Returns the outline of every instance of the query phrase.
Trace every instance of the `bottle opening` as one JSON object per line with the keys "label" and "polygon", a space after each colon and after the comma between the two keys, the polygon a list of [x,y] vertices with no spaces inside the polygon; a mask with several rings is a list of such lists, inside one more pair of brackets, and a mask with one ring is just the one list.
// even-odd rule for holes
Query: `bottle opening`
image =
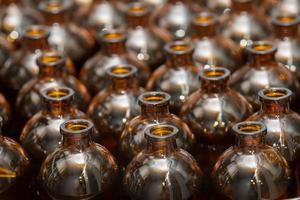
{"label": "bottle opening", "polygon": [[39,65],[40,64],[43,65],[48,66],[50,65],[51,66],[65,63],[65,57],[62,55],[58,53],[54,52],[45,52],[47,53],[44,53],[40,56],[39,56],[37,60]]}
{"label": "bottle opening", "polygon": [[253,46],[253,50],[258,51],[262,51],[271,50],[273,47],[273,45],[267,44],[258,44]]}
{"label": "bottle opening", "polygon": [[116,65],[118,66],[114,66],[108,69],[108,74],[113,77],[117,77],[122,78],[130,76],[136,73],[137,71],[136,67],[135,67],[131,65]]}
{"label": "bottle opening", "polygon": [[177,42],[172,42],[166,45],[166,49],[165,49],[168,53],[173,54],[186,54],[192,51],[193,51],[194,46],[193,48],[193,46],[190,42],[180,41],[175,41]]}
{"label": "bottle opening", "polygon": [[278,16],[274,17],[272,21],[273,23],[274,24],[280,26],[290,26],[298,24],[300,21],[299,17],[295,15],[287,15],[283,16]]}
{"label": "bottle opening", "polygon": [[88,132],[93,128],[93,124],[89,120],[81,119],[75,119],[64,122],[60,127],[61,129],[64,133],[74,133],[72,134],[84,133]]}
{"label": "bottle opening", "polygon": [[289,89],[285,88],[266,88],[268,89],[264,89],[260,91],[259,90],[259,94],[260,98],[270,100],[276,101],[277,100],[289,98],[292,94],[292,93]]}
{"label": "bottle opening", "polygon": [[273,52],[277,51],[276,50],[276,48],[271,42],[267,41],[257,41],[259,42],[254,42],[253,44],[248,47],[248,49],[251,53],[256,54],[267,54]]}
{"label": "bottle opening", "polygon": [[146,92],[139,96],[139,101],[140,105],[143,104],[150,105],[148,104],[157,105],[161,105],[166,104],[168,103],[170,99],[170,95],[164,92],[158,92],[154,91],[156,92]]}
{"label": "bottle opening", "polygon": [[53,88],[49,88],[44,90],[43,89],[41,93],[44,98],[48,100],[57,101],[61,101],[65,99],[69,99],[69,98],[73,97],[74,93],[74,92],[71,88],[63,87],[55,87]]}
{"label": "bottle opening", "polygon": [[134,3],[130,4],[129,8],[128,9],[128,13],[134,15],[142,15],[148,12],[149,10],[148,6],[146,6],[148,5],[143,3],[137,2],[139,3]]}
{"label": "bottle opening", "polygon": [[177,135],[178,130],[175,126],[169,125],[154,125],[147,128],[146,127],[145,133],[148,137],[156,139],[164,139],[173,137]]}
{"label": "bottle opening", "polygon": [[276,20],[282,23],[289,23],[297,21],[297,17],[295,16],[279,16],[275,18],[278,19]]}
{"label": "bottle opening", "polygon": [[195,24],[201,25],[203,26],[210,25],[215,23],[215,18],[212,14],[208,13],[202,13],[198,15],[193,19],[195,20],[193,20]]}
{"label": "bottle opening", "polygon": [[224,79],[228,77],[229,77],[230,73],[230,71],[228,69],[220,67],[213,67],[215,68],[210,68],[201,70],[200,73],[200,77],[207,80],[219,80]]}
{"label": "bottle opening", "polygon": [[52,11],[58,11],[64,8],[64,5],[60,2],[55,2],[57,1],[53,2],[48,2],[47,4],[47,8],[46,6],[47,10]]}
{"label": "bottle opening", "polygon": [[247,122],[243,122],[237,123],[237,124],[233,126],[233,130],[237,133],[241,135],[255,135],[263,133],[265,133],[266,129],[265,125],[263,123],[255,121],[245,121]]}
{"label": "bottle opening", "polygon": [[25,30],[24,35],[25,37],[30,38],[41,38],[49,34],[48,28],[44,26],[34,25],[32,26],[30,26]]}
{"label": "bottle opening", "polygon": [[111,31],[104,32],[101,36],[102,40],[106,41],[107,42],[118,42],[124,40],[126,36],[125,37],[125,33],[120,32],[111,30]]}

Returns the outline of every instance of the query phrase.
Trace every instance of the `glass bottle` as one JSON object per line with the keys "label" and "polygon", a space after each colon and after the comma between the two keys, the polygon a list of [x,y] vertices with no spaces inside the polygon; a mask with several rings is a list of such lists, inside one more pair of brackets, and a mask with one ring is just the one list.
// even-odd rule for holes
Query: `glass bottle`
{"label": "glass bottle", "polygon": [[182,149],[177,147],[176,142],[176,137],[178,133],[178,129],[174,126],[170,125],[163,125],[161,124],[148,127],[145,131],[145,135],[147,142],[147,147],[133,159],[127,167],[123,181],[124,189],[130,198],[133,199],[156,200],[161,199],[201,199],[200,192],[202,177],[203,174],[201,169],[194,158],[189,153]]}
{"label": "glass bottle", "polygon": [[37,60],[37,64],[39,67],[39,73],[37,77],[31,80],[24,85],[19,92],[16,103],[17,108],[21,117],[27,119],[31,117],[36,113],[41,110],[42,106],[42,99],[40,95],[40,91],[46,88],[58,86],[64,86],[72,88],[75,92],[75,103],[77,107],[81,110],[85,111],[91,98],[85,86],[78,80],[73,76],[69,75],[65,72],[66,58],[64,55],[56,52],[45,52],[40,55]]}
{"label": "glass bottle", "polygon": [[67,120],[79,118],[84,118],[85,114],[73,106],[73,102],[74,96],[74,92],[71,88],[65,87],[52,87],[50,88],[44,89],[41,93],[43,100],[44,106],[42,110],[37,113],[28,121],[23,129],[20,137],[20,141],[22,145],[27,151],[30,155],[34,162],[39,166],[46,157],[51,153],[59,146],[61,139],[61,135],[59,129],[60,125]]}
{"label": "glass bottle", "polygon": [[23,3],[23,1],[19,0],[1,0],[0,5],[0,32],[4,34],[7,41],[11,43],[15,48],[18,48],[18,43],[24,27],[42,22],[40,14],[36,11]]}
{"label": "glass bottle", "polygon": [[167,44],[164,49],[167,54],[167,59],[166,63],[162,65],[157,69],[153,73],[149,79],[146,87],[148,91],[153,90],[162,91],[166,92],[171,95],[170,105],[170,109],[172,113],[177,114],[179,111],[183,103],[187,100],[188,96],[198,88],[200,84],[198,80],[199,67],[196,66],[193,61],[193,56],[194,48],[191,42],[181,41],[175,41]]}
{"label": "glass bottle", "polygon": [[192,16],[195,11],[191,5],[191,1],[171,0],[166,2],[163,6],[157,8],[153,14],[151,18],[151,24],[154,30],[158,33],[160,37],[169,42],[175,40],[182,40],[187,37],[190,33]]}
{"label": "glass bottle", "polygon": [[299,90],[299,84],[297,80],[296,76],[293,75],[291,71],[282,65],[276,62],[275,56],[277,49],[273,43],[268,41],[258,41],[247,47],[247,49],[250,54],[250,59],[248,63],[235,72],[232,76],[231,83],[232,87],[238,91],[244,96],[246,97],[256,110],[259,108],[259,102],[257,98],[257,95],[260,89],[272,87],[284,87],[289,89],[298,96]]}
{"label": "glass bottle", "polygon": [[93,52],[93,49],[95,45],[95,41],[94,40],[87,30],[83,29],[79,27],[70,19],[72,10],[73,2],[68,0],[62,0],[60,1],[41,1],[38,6],[40,10],[44,16],[46,24],[50,26],[50,35],[48,40],[50,45],[56,50],[61,53],[66,53],[76,65],[82,64]]}
{"label": "glass bottle", "polygon": [[[48,27],[40,25],[34,25],[25,27],[22,38],[20,40],[21,47],[20,50],[16,51],[10,59],[8,59],[4,66],[0,70],[0,76],[4,84],[9,86],[9,89],[17,93],[25,83],[29,81],[37,76],[39,72],[39,68],[36,63],[36,60],[40,54],[41,55],[42,51],[50,51],[48,43],[49,30]],[[71,61],[69,60],[67,65],[65,66],[68,73],[74,74],[75,69]]]}
{"label": "glass bottle", "polygon": [[300,2],[297,0],[264,0],[260,7],[263,13],[267,18],[271,20],[273,18],[279,16],[288,16],[293,15],[291,16],[296,16],[300,14]]}
{"label": "glass bottle", "polygon": [[236,133],[236,144],[228,149],[221,155],[216,164],[212,176],[215,181],[215,186],[217,187],[221,194],[231,199],[239,199],[243,200],[258,199],[282,199],[285,195],[290,177],[290,170],[287,162],[276,149],[265,144],[266,127],[260,122],[251,121],[247,122],[242,122],[237,124],[233,127],[233,131]]}
{"label": "glass bottle", "polygon": [[270,32],[270,28],[267,23],[262,16],[259,15],[259,13],[255,12],[255,5],[253,0],[232,0],[232,8],[230,13],[221,17],[220,21],[221,25],[220,27],[222,35],[227,38],[231,38],[233,41],[243,49],[254,41],[262,39],[266,37]]}
{"label": "glass bottle", "polygon": [[[0,198],[4,200],[17,199],[22,199],[24,194],[23,192],[24,186],[26,182],[24,182],[27,171],[29,168],[30,162],[29,158],[23,148],[18,143],[11,139],[2,135],[0,132],[0,176],[1,176],[0,183]],[[2,118],[0,118],[0,126],[2,129],[2,122],[3,124]]]}
{"label": "glass bottle", "polygon": [[149,19],[150,21],[150,16],[152,12],[151,6],[145,3],[136,2],[128,5],[128,8],[126,12],[127,17],[128,29],[128,38],[126,44],[127,48],[136,58],[144,63],[152,69],[156,68],[163,63],[164,59],[164,55],[162,51],[164,45],[164,41],[158,37],[154,31],[150,28]]}
{"label": "glass bottle", "polygon": [[234,143],[234,138],[230,131],[230,129],[233,124],[242,120],[249,116],[252,112],[252,108],[245,98],[228,86],[228,82],[230,77],[230,71],[225,68],[216,67],[216,68],[201,69],[200,74],[201,85],[200,89],[191,95],[186,103],[184,104],[180,113],[180,117],[186,122],[196,136],[198,143],[196,153],[198,161],[203,169],[210,171],[215,163],[215,161],[224,150]]}
{"label": "glass bottle", "polygon": [[205,7],[206,7],[213,12],[220,16],[229,12],[230,12],[232,4],[231,0],[204,0],[203,3]]}
{"label": "glass bottle", "polygon": [[94,123],[96,128],[100,131],[100,135],[94,137],[95,141],[98,141],[115,154],[117,150],[117,143],[124,128],[127,123],[134,117],[140,114],[140,111],[137,102],[138,97],[143,91],[143,89],[139,87],[136,81],[137,70],[134,66],[125,64],[123,65],[117,65],[110,68],[106,70],[106,75],[110,78],[111,82],[109,83],[108,87],[101,91],[95,96],[90,105],[88,111],[88,115]]}
{"label": "glass bottle", "polygon": [[145,148],[147,144],[147,140],[144,136],[144,130],[148,127],[155,124],[167,124],[175,126],[178,130],[178,136],[176,139],[177,146],[191,152],[196,142],[195,137],[185,122],[175,115],[170,113],[169,110],[170,95],[164,92],[145,92],[138,97],[138,103],[141,108],[141,115],[134,118],[126,125],[122,133],[120,140],[120,149],[122,156],[126,165],[140,152]]}
{"label": "glass bottle", "polygon": [[114,158],[107,149],[91,140],[91,135],[93,131],[93,125],[90,121],[82,119],[74,119],[65,122],[59,127],[62,135],[62,141],[60,146],[51,154],[45,160],[40,170],[39,178],[43,189],[51,198],[58,199],[89,199],[93,198],[102,199],[110,199],[113,192],[113,184],[115,181],[118,171],[118,167]]}
{"label": "glass bottle", "polygon": [[275,55],[276,60],[286,66],[290,71],[294,72],[298,79],[299,81],[300,79],[300,42],[298,38],[298,28],[300,20],[299,16],[287,16],[279,15],[281,16],[274,17],[272,22],[273,24],[274,30],[274,34],[272,38],[275,42],[277,46],[277,51]]}
{"label": "glass bottle", "polygon": [[243,62],[243,54],[240,48],[233,42],[229,39],[225,38],[218,34],[217,29],[217,19],[212,13],[206,12],[201,12],[193,18],[192,25],[192,40],[195,44],[194,59],[195,63],[201,66],[220,66],[228,68],[232,72],[236,70]]}
{"label": "glass bottle", "polygon": [[80,78],[85,84],[89,90],[93,95],[97,94],[98,92],[106,87],[107,77],[105,75],[105,71],[115,65],[124,64],[131,64],[138,68],[138,75],[139,83],[143,84],[147,81],[149,74],[149,68],[141,62],[127,52],[125,44],[126,40],[126,35],[123,31],[117,30],[109,30],[101,33],[101,40],[102,50],[93,57],[88,60],[85,64],[80,73]]}
{"label": "glass bottle", "polygon": [[75,19],[79,24],[82,27],[84,27],[89,30],[90,33],[96,38],[97,34],[104,30],[111,29],[124,29],[125,27],[124,19],[120,12],[116,9],[112,1],[104,0],[93,0],[89,2],[91,3],[85,3],[87,4],[77,2],[79,8],[78,9],[77,14],[75,14]]}

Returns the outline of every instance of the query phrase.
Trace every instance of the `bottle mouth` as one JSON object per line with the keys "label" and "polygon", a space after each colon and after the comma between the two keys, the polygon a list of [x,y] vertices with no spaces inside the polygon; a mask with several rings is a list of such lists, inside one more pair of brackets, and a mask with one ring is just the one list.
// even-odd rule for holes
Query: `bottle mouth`
{"label": "bottle mouth", "polygon": [[125,78],[136,75],[137,71],[137,68],[131,65],[127,64],[119,65],[113,66],[107,69],[107,72],[110,77],[119,78]]}
{"label": "bottle mouth", "polygon": [[292,91],[286,88],[281,88],[277,87],[279,88],[268,88],[260,90],[258,94],[261,99],[264,100],[277,101],[290,98],[292,95]]}
{"label": "bottle mouth", "polygon": [[130,3],[128,7],[127,14],[131,16],[143,16],[149,13],[150,12],[150,8],[148,4],[141,2],[133,2],[135,3]]}
{"label": "bottle mouth", "polygon": [[51,88],[47,88],[41,91],[41,93],[44,99],[52,101],[62,101],[70,99],[73,99],[74,95],[74,90],[70,88],[66,87],[53,87]]}
{"label": "bottle mouth", "polygon": [[276,51],[277,49],[275,45],[271,42],[267,41],[258,41],[256,42],[255,42],[247,47],[248,51],[253,54],[268,54]]}
{"label": "bottle mouth", "polygon": [[24,31],[23,36],[24,37],[30,39],[39,39],[48,37],[50,33],[49,28],[48,26],[40,25],[29,25],[31,26],[27,26]]}
{"label": "bottle mouth", "polygon": [[66,61],[66,59],[65,55],[55,52],[43,52],[37,59],[37,64],[41,66],[51,66],[64,65]]}
{"label": "bottle mouth", "polygon": [[152,91],[150,92],[146,92],[140,95],[138,98],[139,105],[148,105],[157,106],[168,105],[171,97],[170,96],[170,95],[164,92]]}
{"label": "bottle mouth", "polygon": [[209,68],[200,70],[200,78],[206,80],[216,81],[221,80],[228,79],[230,75],[230,70],[227,69],[222,67],[211,67],[213,68]]}
{"label": "bottle mouth", "polygon": [[72,6],[72,5],[71,1],[66,1],[62,0],[64,1],[41,1],[39,5],[39,9],[44,12],[54,14],[58,14],[70,9]]}
{"label": "bottle mouth", "polygon": [[123,41],[126,39],[126,34],[123,32],[116,30],[109,30],[107,31],[103,31],[100,36],[102,41],[109,43],[111,43]]}
{"label": "bottle mouth", "polygon": [[203,12],[195,16],[193,20],[193,24],[199,26],[210,26],[215,24],[216,22],[216,17],[211,13],[207,12]]}
{"label": "bottle mouth", "polygon": [[78,134],[86,133],[92,131],[92,130],[94,126],[92,122],[88,120],[82,119],[73,119],[65,122],[60,125],[60,130],[63,132],[61,133]]}
{"label": "bottle mouth", "polygon": [[145,131],[145,135],[150,138],[152,139],[159,140],[167,139],[171,138],[176,137],[176,136],[178,132],[178,128],[172,125],[170,125],[164,124],[166,125],[160,124],[156,124],[158,125],[153,125],[146,128]]}
{"label": "bottle mouth", "polygon": [[191,42],[183,41],[174,41],[176,42],[171,42],[166,45],[165,47],[165,51],[170,54],[180,55],[187,54],[191,53],[194,49],[194,47],[192,43]]}
{"label": "bottle mouth", "polygon": [[266,127],[263,123],[256,121],[244,121],[246,122],[241,122],[234,125],[233,128],[234,132],[235,132],[239,135],[253,136],[263,134],[267,133],[266,132]]}
{"label": "bottle mouth", "polygon": [[294,26],[299,24],[300,20],[299,16],[293,15],[284,15],[280,16],[281,15],[273,17],[272,22],[274,25],[281,26]]}

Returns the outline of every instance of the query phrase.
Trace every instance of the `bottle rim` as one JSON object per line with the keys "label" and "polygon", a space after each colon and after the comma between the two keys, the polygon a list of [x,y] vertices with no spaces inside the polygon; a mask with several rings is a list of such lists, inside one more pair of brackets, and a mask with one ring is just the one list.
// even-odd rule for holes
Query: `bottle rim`
{"label": "bottle rim", "polygon": [[38,56],[37,61],[36,61],[39,66],[50,66],[65,65],[66,61],[66,56],[64,54],[52,51],[47,51],[49,52],[42,52],[42,54]]}
{"label": "bottle rim", "polygon": [[293,92],[287,88],[279,87],[270,87],[272,88],[267,88],[263,89],[258,92],[259,97],[262,99],[273,101],[277,101],[289,98],[293,95]]}
{"label": "bottle rim", "polygon": [[173,41],[175,42],[170,42],[165,45],[164,49],[168,54],[179,55],[189,54],[193,52],[194,50],[194,46],[191,42],[185,41]]}
{"label": "bottle rim", "polygon": [[42,96],[45,100],[52,101],[57,101],[57,102],[66,100],[75,98],[74,97],[74,93],[75,94],[74,90],[68,87],[50,87],[52,88],[48,88],[44,89],[40,92]]}
{"label": "bottle rim", "polygon": [[120,30],[112,29],[108,30],[106,30],[101,32],[99,36],[100,36],[100,40],[107,43],[114,43],[118,42],[125,41],[127,37],[127,34],[124,32]]}
{"label": "bottle rim", "polygon": [[72,119],[65,122],[60,125],[60,129],[63,134],[67,133],[68,134],[72,134],[79,135],[84,133],[88,133],[93,130],[94,126],[94,125],[90,120],[82,119]]}
{"label": "bottle rim", "polygon": [[261,122],[257,121],[243,121],[245,122],[240,122],[236,124],[232,127],[233,131],[238,135],[251,136],[259,135],[264,134],[262,135],[266,134],[267,129],[265,125]]}
{"label": "bottle rim", "polygon": [[43,25],[30,25],[26,27],[25,28],[22,34],[23,37],[29,39],[39,39],[48,37],[50,34],[49,26]]}
{"label": "bottle rim", "polygon": [[159,140],[163,140],[172,138],[177,136],[179,130],[178,129],[178,128],[172,125],[166,124],[154,124],[156,125],[151,125],[146,128],[145,131],[145,136],[152,139]]}
{"label": "bottle rim", "polygon": [[254,42],[248,46],[247,45],[247,50],[252,54],[261,54],[259,55],[269,54],[274,52],[277,51],[277,47],[273,42],[269,41],[258,41]]}
{"label": "bottle rim", "polygon": [[216,81],[225,79],[229,78],[231,73],[229,69],[222,67],[209,67],[211,68],[207,68],[200,70],[199,74],[200,78],[205,80]]}
{"label": "bottle rim", "polygon": [[72,1],[68,1],[62,0],[64,1],[41,1],[38,5],[39,10],[41,10],[43,12],[53,14],[57,14],[61,13],[70,9],[73,5]]}
{"label": "bottle rim", "polygon": [[192,22],[194,25],[201,26],[210,26],[216,24],[217,20],[216,16],[213,13],[209,12],[202,12],[200,13],[195,16],[194,17]]}
{"label": "bottle rim", "polygon": [[127,10],[127,15],[132,16],[137,16],[135,17],[144,16],[150,13],[151,11],[150,7],[147,3],[143,2],[133,2],[129,3]]}
{"label": "bottle rim", "polygon": [[148,91],[150,92],[145,92],[138,97],[138,98],[139,105],[150,105],[154,106],[159,105],[165,105],[169,104],[171,97],[168,93],[160,91]]}
{"label": "bottle rim", "polygon": [[275,25],[279,26],[283,26],[287,27],[288,26],[292,26],[296,25],[300,23],[300,17],[296,15],[277,15],[272,18],[272,23]]}
{"label": "bottle rim", "polygon": [[109,67],[106,71],[106,72],[110,77],[117,78],[121,78],[119,79],[125,78],[136,75],[137,71],[137,68],[135,66],[128,64],[118,64],[120,65],[115,65],[111,67]]}

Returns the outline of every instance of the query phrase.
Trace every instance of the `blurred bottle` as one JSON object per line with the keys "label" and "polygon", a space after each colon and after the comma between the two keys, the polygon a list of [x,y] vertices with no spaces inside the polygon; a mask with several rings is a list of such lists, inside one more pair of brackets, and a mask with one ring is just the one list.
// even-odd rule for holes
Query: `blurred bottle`
{"label": "blurred bottle", "polygon": [[126,40],[126,35],[123,31],[113,30],[102,32],[101,37],[102,50],[86,62],[80,73],[80,78],[85,84],[91,93],[94,95],[107,86],[106,81],[107,83],[108,78],[105,73],[105,71],[115,65],[124,64],[131,64],[138,68],[138,75],[139,83],[144,85],[147,80],[149,75],[149,71],[148,67],[134,57],[128,54],[125,44]]}
{"label": "blurred bottle", "polygon": [[60,127],[62,138],[62,144],[54,152],[47,157],[42,166],[40,171],[39,178],[44,191],[53,199],[90,199],[94,198],[101,199],[111,199],[114,192],[113,184],[114,184],[118,171],[118,167],[114,158],[107,149],[100,145],[95,143],[91,139],[91,135],[93,131],[93,125],[90,121],[81,119],[74,119],[63,123]]}
{"label": "blurred bottle", "polygon": [[140,111],[137,103],[137,99],[139,95],[143,92],[143,89],[138,86],[136,78],[137,73],[137,69],[133,66],[124,64],[124,65],[119,64],[106,70],[106,74],[110,79],[111,81],[107,88],[101,91],[95,96],[90,105],[88,110],[88,114],[94,123],[100,135],[97,135],[94,137],[95,141],[98,141],[111,151],[115,156],[117,153],[117,144],[120,138],[120,136],[126,124],[134,117],[140,114]]}
{"label": "blurred bottle", "polygon": [[300,14],[300,4],[299,0],[264,0],[260,7],[260,8],[265,16],[271,21],[272,18],[280,16],[289,16],[291,15],[296,16]]}
{"label": "blurred bottle", "polygon": [[[49,30],[47,26],[35,25],[31,25],[33,26],[28,26],[24,29],[22,38],[20,40],[21,47],[20,50],[16,51],[13,55],[4,65],[0,70],[0,76],[2,80],[3,84],[7,85],[9,90],[12,90],[15,94],[19,91],[24,84],[37,76],[39,72],[39,67],[37,66],[36,59],[41,55],[43,51],[50,51],[48,43]],[[65,70],[69,73],[74,73],[75,69],[71,61],[69,59],[69,64],[65,66]]]}
{"label": "blurred bottle", "polygon": [[75,103],[78,108],[85,111],[87,107],[90,100],[90,96],[87,90],[83,84],[73,76],[66,73],[64,69],[66,68],[66,58],[64,55],[54,52],[47,52],[40,55],[37,60],[37,63],[39,67],[39,73],[38,77],[31,80],[24,85],[19,92],[17,99],[16,106],[21,117],[27,119],[31,117],[36,113],[41,110],[42,106],[42,99],[40,95],[41,90],[52,87],[60,86],[64,86],[72,88],[75,92]]}
{"label": "blurred bottle", "polygon": [[64,122],[70,119],[81,118],[85,117],[85,114],[74,107],[73,102],[74,96],[74,92],[71,88],[63,87],[52,87],[41,91],[42,99],[43,97],[44,108],[33,116],[26,124],[21,134],[20,139],[22,145],[27,151],[35,164],[39,167],[46,157],[51,153],[59,146],[61,139],[61,135],[59,129],[60,125]]}
{"label": "blurred bottle", "polygon": [[298,36],[298,28],[300,20],[299,16],[285,16],[281,15],[277,17],[274,17],[272,22],[273,24],[274,29],[274,33],[272,38],[275,42],[277,47],[277,51],[275,55],[276,60],[284,65],[297,76],[298,80],[300,80],[300,42]]}
{"label": "blurred bottle", "polygon": [[192,41],[195,42],[195,46],[194,59],[195,63],[201,66],[220,66],[228,68],[232,72],[236,70],[243,62],[243,53],[239,47],[233,42],[229,39],[225,38],[218,34],[217,25],[217,18],[212,13],[206,12],[201,12],[193,18],[192,25]]}
{"label": "blurred bottle", "polygon": [[160,199],[201,199],[201,195],[200,193],[203,172],[202,172],[196,161],[189,153],[177,147],[176,142],[176,137],[178,133],[178,129],[174,126],[170,125],[156,125],[148,127],[145,131],[145,136],[147,140],[147,147],[133,159],[127,167],[123,182],[124,184],[124,189],[129,197],[132,199],[159,200]]}
{"label": "blurred bottle", "polygon": [[164,41],[158,37],[151,27],[150,28],[149,20],[152,10],[148,4],[144,3],[140,3],[136,2],[137,3],[132,3],[128,5],[128,8],[126,13],[127,17],[128,29],[128,38],[126,44],[127,48],[136,58],[144,63],[152,69],[156,68],[163,63],[164,59],[164,53],[160,50],[162,50],[164,45]]}
{"label": "blurred bottle", "polygon": [[228,86],[228,82],[230,77],[230,73],[229,69],[216,67],[214,68],[203,69],[200,73],[201,86],[199,90],[192,94],[186,103],[183,105],[180,116],[189,126],[196,136],[198,143],[196,152],[198,161],[203,169],[210,171],[219,155],[227,148],[234,143],[234,138],[230,131],[230,129],[233,124],[242,120],[249,116],[252,112],[252,108],[245,98]]}
{"label": "blurred bottle", "polygon": [[94,38],[102,32],[100,31],[111,29],[125,29],[125,25],[123,16],[122,15],[115,7],[113,3],[113,1],[103,0],[95,0],[83,2],[84,1],[77,0],[78,7],[78,11],[75,15],[75,19],[79,24],[81,27],[85,27],[92,34]]}
{"label": "blurred bottle", "polygon": [[66,53],[77,66],[81,64],[93,53],[93,49],[95,44],[94,40],[87,30],[80,28],[70,19],[71,15],[72,7],[74,6],[73,1],[67,0],[55,1],[57,0],[49,0],[45,1],[41,1],[39,4],[39,9],[43,14],[47,25],[51,26],[50,31],[50,35],[48,40],[50,45],[56,50],[61,53]]}
{"label": "blurred bottle", "polygon": [[21,36],[21,34],[24,28],[29,25],[37,24],[43,21],[40,19],[42,18],[39,13],[30,7],[25,5],[22,0],[1,0],[0,3],[0,32],[2,32],[5,36],[6,40],[12,44],[15,48],[18,48],[19,44],[19,40]]}
{"label": "blurred bottle", "polygon": [[167,92],[171,95],[170,106],[171,113],[178,114],[183,103],[187,100],[188,96],[198,88],[200,84],[198,80],[198,74],[200,67],[196,67],[193,61],[192,55],[193,57],[194,48],[191,42],[179,41],[175,42],[171,42],[165,46],[165,51],[167,54],[167,60],[165,64],[156,69],[149,79],[147,85],[147,90],[154,90]]}
{"label": "blurred bottle", "polygon": [[253,0],[232,0],[232,7],[231,12],[225,15],[220,18],[221,26],[220,25],[222,35],[225,37],[230,38],[238,45],[243,49],[254,41],[262,39],[266,37],[270,32],[270,28],[267,23],[262,16],[260,16],[258,12],[255,12],[255,5]]}
{"label": "blurred bottle", "polygon": [[[2,136],[2,133],[0,133],[0,178],[1,176],[0,183],[0,196],[1,200],[14,200],[21,199],[25,196],[24,190],[26,186],[26,181],[25,177],[29,168],[30,160],[26,153],[18,143],[11,139],[7,137]],[[0,118],[0,126],[2,129],[2,118]]]}
{"label": "blurred bottle", "polygon": [[228,149],[221,155],[216,164],[212,176],[215,181],[215,186],[219,189],[220,193],[229,199],[245,200],[256,199],[281,199],[286,197],[287,188],[290,178],[290,170],[286,161],[275,148],[272,147],[265,144],[264,138],[266,133],[266,128],[263,123],[250,121],[236,124],[233,128],[234,132],[236,132],[236,144]]}
{"label": "blurred bottle", "polygon": [[125,162],[125,166],[141,151],[146,148],[147,142],[146,138],[144,136],[144,132],[146,128],[152,125],[157,124],[167,124],[175,126],[178,130],[178,135],[176,139],[176,143],[179,148],[182,148],[190,152],[192,151],[194,146],[195,146],[196,140],[194,135],[186,124],[179,118],[177,116],[170,113],[169,110],[170,95],[166,93],[162,92],[146,92],[138,97],[138,103],[141,108],[141,115],[134,118],[127,124],[122,133],[120,140],[120,149],[122,158]]}
{"label": "blurred bottle", "polygon": [[284,87],[290,89],[295,95],[299,95],[299,84],[296,77],[291,71],[282,65],[276,62],[275,56],[277,49],[272,42],[264,41],[258,41],[247,47],[247,49],[250,54],[250,59],[249,63],[242,67],[238,70],[232,75],[231,83],[232,87],[244,95],[257,111],[259,107],[259,102],[257,97],[258,91],[265,88],[274,87]]}
{"label": "blurred bottle", "polygon": [[211,11],[215,13],[219,16],[220,16],[229,12],[230,12],[232,4],[232,1],[230,0],[203,0],[203,5]]}

